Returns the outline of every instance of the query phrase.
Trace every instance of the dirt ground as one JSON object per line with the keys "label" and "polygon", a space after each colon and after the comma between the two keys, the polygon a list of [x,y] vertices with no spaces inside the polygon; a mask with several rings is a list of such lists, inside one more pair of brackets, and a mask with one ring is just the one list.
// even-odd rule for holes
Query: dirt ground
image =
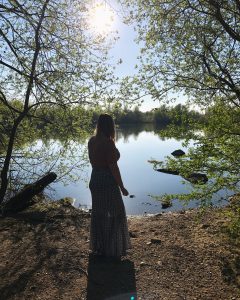
{"label": "dirt ground", "polygon": [[46,300],[63,299],[70,300],[74,299],[99,300],[137,300],[164,299],[169,300],[192,299],[217,299],[229,300],[240,299],[240,246],[230,241],[223,229],[227,221],[220,208],[207,211],[203,217],[195,210],[186,212],[161,214],[153,216],[129,217],[128,221],[132,247],[125,258],[119,263],[103,259],[95,259],[89,252],[89,234],[90,214],[79,211],[65,203],[60,203],[50,208],[36,208],[11,217],[0,218],[0,299],[37,299]]}

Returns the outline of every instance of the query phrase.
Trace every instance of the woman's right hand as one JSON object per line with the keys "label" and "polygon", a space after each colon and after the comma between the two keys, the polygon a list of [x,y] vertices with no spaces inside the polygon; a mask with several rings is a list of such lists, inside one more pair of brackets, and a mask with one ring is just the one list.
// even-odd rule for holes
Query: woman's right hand
{"label": "woman's right hand", "polygon": [[128,193],[127,189],[124,188],[126,187],[120,187],[121,191],[123,195],[124,196],[128,196],[129,195],[129,191]]}

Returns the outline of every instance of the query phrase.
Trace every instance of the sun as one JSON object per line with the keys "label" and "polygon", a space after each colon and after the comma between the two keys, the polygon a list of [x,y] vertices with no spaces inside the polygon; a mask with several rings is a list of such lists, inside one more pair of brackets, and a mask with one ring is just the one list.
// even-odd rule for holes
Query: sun
{"label": "sun", "polygon": [[89,24],[91,29],[98,34],[104,35],[105,34],[112,30],[114,22],[115,16],[114,12],[111,8],[110,6],[105,3],[98,3],[90,10],[89,15]]}

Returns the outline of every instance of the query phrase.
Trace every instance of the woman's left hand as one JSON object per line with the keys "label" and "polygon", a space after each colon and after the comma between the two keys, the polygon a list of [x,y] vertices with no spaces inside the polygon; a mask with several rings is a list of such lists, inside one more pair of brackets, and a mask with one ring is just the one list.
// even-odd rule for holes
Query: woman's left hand
{"label": "woman's left hand", "polygon": [[122,191],[123,196],[128,196],[129,194],[129,193],[126,188],[125,190],[125,187],[120,187],[121,189],[121,193]]}

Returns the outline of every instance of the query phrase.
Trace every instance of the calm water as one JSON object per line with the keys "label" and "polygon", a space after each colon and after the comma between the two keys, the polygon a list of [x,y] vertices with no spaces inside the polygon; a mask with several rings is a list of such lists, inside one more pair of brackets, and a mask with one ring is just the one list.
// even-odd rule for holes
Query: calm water
{"label": "calm water", "polygon": [[[151,196],[161,195],[171,193],[186,193],[191,187],[190,183],[182,184],[183,179],[179,176],[165,174],[154,171],[152,165],[147,161],[150,159],[164,160],[164,157],[168,155],[173,151],[177,149],[183,149],[181,141],[178,141],[173,138],[167,139],[162,139],[156,132],[152,126],[149,125],[144,127],[129,127],[118,129],[117,134],[116,145],[121,154],[119,165],[125,187],[128,189],[129,193],[135,195],[135,198],[123,197],[127,214],[132,215],[148,213],[156,213],[162,211],[161,202],[154,200]],[[91,208],[91,195],[88,187],[88,183],[91,172],[91,168],[89,164],[84,170],[86,174],[85,182],[81,181],[64,186],[60,182],[52,185],[56,192],[52,196],[56,199],[67,197],[71,197],[75,199],[74,205],[77,207]],[[183,209],[183,205],[175,200],[172,207],[163,211]],[[187,207],[193,207],[197,205],[192,202]],[[84,145],[79,145],[79,149],[84,147]]]}

